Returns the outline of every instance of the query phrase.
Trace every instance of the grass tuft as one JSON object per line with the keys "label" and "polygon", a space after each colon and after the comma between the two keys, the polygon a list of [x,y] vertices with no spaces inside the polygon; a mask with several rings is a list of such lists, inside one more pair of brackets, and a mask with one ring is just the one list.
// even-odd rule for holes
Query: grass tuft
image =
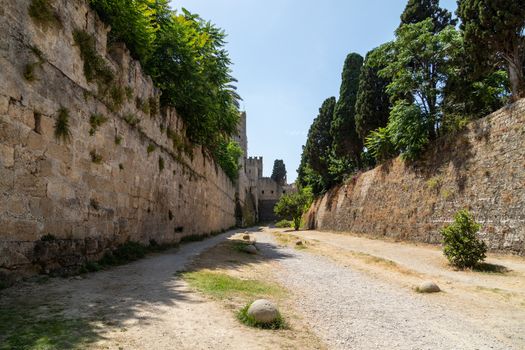
{"label": "grass tuft", "polygon": [[103,158],[100,154],[95,151],[97,150],[91,150],[90,153],[91,158],[92,162],[96,164],[100,164],[102,162]]}
{"label": "grass tuft", "polygon": [[69,112],[66,108],[61,107],[58,111],[57,119],[55,123],[54,129],[54,135],[57,140],[68,141],[70,140],[71,135],[69,127]]}
{"label": "grass tuft", "polygon": [[59,349],[77,349],[86,348],[88,344],[95,342],[98,337],[94,329],[87,320],[75,318],[66,318],[61,312],[61,310],[52,310],[45,314],[38,313],[38,307],[30,307],[30,305],[22,305],[17,307],[0,307],[0,349],[32,349],[36,350]]}
{"label": "grass tuft", "polygon": [[41,241],[48,242],[57,240],[57,238],[52,234],[47,234],[43,236],[40,239]]}
{"label": "grass tuft", "polygon": [[155,151],[156,147],[155,145],[151,144],[150,143],[147,147],[147,153],[149,154]]}
{"label": "grass tuft", "polygon": [[114,74],[102,56],[96,51],[95,40],[93,36],[82,30],[75,30],[73,34],[75,42],[79,48],[84,65],[84,74],[88,82],[92,82],[94,81],[98,83],[100,87],[109,87],[114,79]]}
{"label": "grass tuft", "polygon": [[285,292],[282,288],[276,285],[256,280],[245,280],[222,273],[214,272],[207,270],[200,270],[198,271],[182,273],[182,278],[190,284],[194,288],[203,293],[210,295],[219,299],[226,299],[235,296],[242,296],[250,298],[256,298],[281,295]]}
{"label": "grass tuft", "polygon": [[90,135],[93,136],[101,125],[103,125],[106,121],[107,123],[108,118],[100,114],[92,114],[90,118],[90,122],[91,128],[89,132]]}
{"label": "grass tuft", "polygon": [[35,81],[36,79],[35,72],[35,68],[40,64],[36,63],[30,63],[25,65],[23,75],[26,80],[30,82]]}
{"label": "grass tuft", "polygon": [[122,142],[122,138],[123,140],[122,136],[118,135],[116,135],[114,141],[116,145],[120,145]]}
{"label": "grass tuft", "polygon": [[41,24],[48,25],[55,25],[60,26],[61,22],[59,16],[54,10],[49,0],[32,0],[28,8],[28,12],[30,16],[37,22]]}
{"label": "grass tuft", "polygon": [[252,303],[248,303],[247,305],[237,312],[237,319],[242,323],[248,326],[256,328],[275,330],[280,329],[287,329],[288,327],[286,323],[280,314],[279,314],[277,318],[274,322],[268,323],[262,323],[258,322],[252,317],[248,314],[248,310],[251,304]]}
{"label": "grass tuft", "polygon": [[127,114],[126,114],[122,117],[126,123],[128,123],[131,127],[135,127],[136,126],[140,123],[140,120],[136,115],[129,113]]}

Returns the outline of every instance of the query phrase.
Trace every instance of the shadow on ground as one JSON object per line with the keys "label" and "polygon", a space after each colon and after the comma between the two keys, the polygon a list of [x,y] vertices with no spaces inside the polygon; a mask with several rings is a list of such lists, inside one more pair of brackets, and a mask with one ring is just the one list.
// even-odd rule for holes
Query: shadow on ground
{"label": "shadow on ground", "polygon": [[[143,311],[145,307],[153,309],[157,306],[175,306],[182,301],[187,302],[196,302],[188,297],[188,291],[178,273],[198,254],[216,245],[231,235],[248,231],[254,232],[261,231],[261,226],[249,229],[234,230],[202,241],[185,244],[178,248],[150,255],[144,259],[125,265],[94,273],[83,275],[82,278],[42,278],[37,282],[25,283],[0,292],[0,349],[66,349],[83,348],[92,343],[105,339],[107,332],[125,328],[130,321],[146,325],[155,319],[154,313],[149,313],[145,317]],[[249,256],[244,253],[232,252],[230,259],[205,259],[206,268],[235,268],[243,264],[251,264],[271,260],[287,259],[287,255],[278,252],[276,248],[267,244],[258,243],[266,254]]]}

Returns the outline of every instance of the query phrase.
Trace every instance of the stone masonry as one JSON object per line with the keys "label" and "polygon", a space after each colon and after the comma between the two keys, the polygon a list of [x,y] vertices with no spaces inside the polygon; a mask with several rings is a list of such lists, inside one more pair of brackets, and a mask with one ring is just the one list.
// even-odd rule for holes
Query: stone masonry
{"label": "stone masonry", "polygon": [[417,164],[408,165],[398,158],[367,172],[358,175],[340,187],[333,189],[313,204],[306,217],[311,228],[352,232],[379,237],[383,236],[432,243],[441,242],[440,229],[452,220],[455,213],[462,208],[468,209],[483,226],[480,234],[491,250],[525,255],[525,98],[480,120],[471,123],[464,132],[438,140]]}
{"label": "stone masonry", "polygon": [[[98,19],[85,0],[54,0],[52,4],[60,20],[60,25],[37,24],[28,14],[29,0],[2,0],[0,8],[0,135],[0,280],[36,273],[73,269],[87,261],[99,259],[106,251],[126,241],[174,243],[189,235],[204,235],[225,230],[235,225],[235,186],[202,148],[189,145],[184,135],[184,125],[174,110],[159,111],[154,107],[159,95],[150,78],[143,73],[140,64],[132,59],[125,47],[118,45],[107,46],[108,27]],[[86,80],[79,48],[75,43],[73,33],[77,28],[95,37],[97,51],[105,60],[115,75],[117,84],[126,94],[120,106],[111,108],[97,85]],[[69,142],[55,138],[55,125],[61,107],[69,113]],[[105,116],[107,120],[93,133],[89,118],[96,114]],[[27,75],[28,67],[32,68],[31,80]]]}

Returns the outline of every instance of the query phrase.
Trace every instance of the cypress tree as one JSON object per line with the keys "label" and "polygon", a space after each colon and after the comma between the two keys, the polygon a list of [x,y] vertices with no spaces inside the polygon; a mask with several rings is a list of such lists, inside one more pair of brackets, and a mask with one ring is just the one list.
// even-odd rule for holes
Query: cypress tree
{"label": "cypress tree", "polygon": [[456,25],[457,21],[452,19],[452,15],[448,10],[444,9],[439,6],[439,0],[409,0],[401,17],[401,25],[406,24],[413,24],[418,23],[430,17],[433,22],[435,32],[439,32],[449,25]]}
{"label": "cypress tree", "polygon": [[389,96],[385,90],[390,82],[388,79],[380,77],[378,73],[383,67],[377,67],[372,64],[369,59],[374,53],[376,48],[367,54],[365,60],[359,79],[359,86],[356,104],[356,115],[355,117],[356,129],[360,139],[365,140],[370,132],[379,128],[387,125],[391,105]]}
{"label": "cypress tree", "polygon": [[461,28],[464,32],[465,45],[468,53],[473,57],[477,73],[490,69],[497,65],[502,65],[507,68],[512,94],[515,99],[525,96],[524,68],[525,50],[525,38],[523,34],[525,29],[525,2],[513,0],[459,0],[457,13],[462,21]]}
{"label": "cypress tree", "polygon": [[356,53],[351,53],[346,58],[343,69],[342,76],[342,81],[340,89],[340,95],[335,107],[333,119],[330,127],[330,131],[333,138],[333,150],[337,158],[349,158],[356,162],[357,166],[360,167],[360,155],[363,148],[363,144],[356,131],[355,116],[355,108],[359,84],[359,78],[363,62],[363,57]]}
{"label": "cypress tree", "polygon": [[318,115],[313,122],[310,128],[306,144],[303,149],[302,162],[299,172],[302,179],[303,185],[307,186],[316,184],[314,191],[317,194],[327,189],[332,185],[333,181],[332,177],[329,171],[330,163],[330,158],[333,142],[333,138],[330,132],[333,119],[336,102],[335,97],[330,97],[324,101]]}
{"label": "cypress tree", "polygon": [[287,173],[285,165],[283,161],[284,160],[275,160],[272,172],[271,178],[282,186],[286,184],[286,179]]}

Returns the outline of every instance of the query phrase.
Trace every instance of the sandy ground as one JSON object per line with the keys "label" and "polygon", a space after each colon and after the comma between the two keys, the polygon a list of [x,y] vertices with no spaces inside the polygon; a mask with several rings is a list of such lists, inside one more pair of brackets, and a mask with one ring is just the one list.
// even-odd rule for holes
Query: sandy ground
{"label": "sandy ground", "polygon": [[[223,243],[234,231],[200,242],[186,244],[175,250],[164,252],[127,265],[85,275],[80,279],[52,279],[42,284],[28,283],[0,292],[0,307],[29,308],[38,316],[58,312],[63,317],[83,319],[91,335],[87,343],[77,344],[81,348],[106,349],[358,349],[431,349],[448,348],[475,349],[525,349],[525,258],[490,255],[487,261],[502,266],[499,273],[455,271],[449,267],[437,247],[369,239],[357,236],[311,231],[295,233],[282,230],[264,228],[251,234],[257,237],[260,254],[255,257],[237,257],[223,248]],[[215,300],[192,290],[179,276],[178,271],[202,268],[210,269],[241,277],[278,282],[290,292],[277,302],[290,325],[290,330],[270,331],[249,328],[236,321],[234,311],[240,306],[237,300]],[[420,282],[429,279],[436,281],[444,292],[431,295],[418,294],[412,288]],[[295,249],[296,236],[305,241],[304,249]]]}
{"label": "sandy ground", "polygon": [[[505,273],[492,273],[453,271],[447,265],[438,248],[404,243],[387,242],[348,235],[342,235],[313,231],[296,233],[279,230],[277,235],[264,234],[258,239],[272,241],[276,238],[288,246],[294,246],[298,236],[306,243],[304,249],[283,248],[291,256],[282,262],[277,278],[296,292],[297,310],[302,310],[304,317],[310,321],[310,325],[330,348],[337,349],[517,349],[525,349],[525,317],[524,290],[519,288],[523,282],[525,265],[523,259],[508,257],[489,257],[488,261],[514,269]],[[416,293],[412,287],[427,279],[438,281],[444,292],[430,295]],[[498,286],[498,290],[492,290],[493,286]]]}

